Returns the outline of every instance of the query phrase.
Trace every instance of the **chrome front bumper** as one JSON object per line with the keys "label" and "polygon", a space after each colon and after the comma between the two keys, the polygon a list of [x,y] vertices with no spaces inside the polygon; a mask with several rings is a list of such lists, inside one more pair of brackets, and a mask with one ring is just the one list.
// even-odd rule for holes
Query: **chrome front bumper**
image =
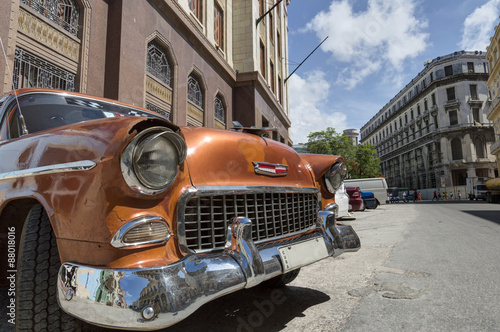
{"label": "chrome front bumper", "polygon": [[[66,263],[62,264],[58,279],[58,303],[64,311],[82,320],[101,326],[134,330],[153,330],[168,327],[184,319],[204,304],[222,296],[244,288],[254,287],[263,281],[330,256],[335,257],[346,251],[356,251],[360,249],[360,240],[350,225],[334,225],[335,213],[322,210],[318,215],[316,232],[299,238],[258,246],[252,241],[250,220],[246,218],[236,218],[229,230],[227,249],[220,253],[192,254],[173,264],[161,267],[140,269],[105,269]],[[286,250],[290,250],[291,259],[287,258]],[[308,249],[307,254],[301,254],[304,248]],[[298,248],[293,256],[293,248]]]}

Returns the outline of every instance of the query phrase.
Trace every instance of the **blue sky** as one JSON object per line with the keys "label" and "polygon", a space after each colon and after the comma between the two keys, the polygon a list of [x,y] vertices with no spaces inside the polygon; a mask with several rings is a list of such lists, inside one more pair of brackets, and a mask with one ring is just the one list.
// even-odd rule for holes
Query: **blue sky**
{"label": "blue sky", "polygon": [[289,73],[328,35],[328,40],[289,78],[290,108],[292,125],[290,131],[291,138],[295,144],[307,142],[307,136],[310,132],[324,130],[328,127],[334,127],[339,134],[345,129],[359,129],[424,68],[424,61],[461,50],[485,52],[499,20],[500,10],[500,0],[308,0],[291,0],[288,10],[289,38]]}

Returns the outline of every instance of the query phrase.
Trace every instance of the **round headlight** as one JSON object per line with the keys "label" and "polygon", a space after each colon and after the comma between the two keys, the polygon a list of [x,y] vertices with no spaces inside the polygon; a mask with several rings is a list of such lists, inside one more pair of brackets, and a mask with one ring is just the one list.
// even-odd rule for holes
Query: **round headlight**
{"label": "round headlight", "polygon": [[131,141],[122,154],[121,159],[121,168],[123,176],[125,180],[131,189],[142,194],[153,195],[165,191],[174,181],[178,171],[178,165],[182,163],[186,157],[187,148],[184,140],[170,129],[162,127],[153,127],[141,132]]}
{"label": "round headlight", "polygon": [[176,175],[179,162],[179,157],[175,147],[169,139],[160,134],[148,137],[139,142],[134,152],[133,165],[135,173],[142,184],[153,189],[160,189],[168,185],[172,182]]}
{"label": "round headlight", "polygon": [[335,193],[340,187],[347,174],[347,165],[343,162],[338,162],[333,165],[327,172],[325,175],[325,181],[327,189],[331,193]]}

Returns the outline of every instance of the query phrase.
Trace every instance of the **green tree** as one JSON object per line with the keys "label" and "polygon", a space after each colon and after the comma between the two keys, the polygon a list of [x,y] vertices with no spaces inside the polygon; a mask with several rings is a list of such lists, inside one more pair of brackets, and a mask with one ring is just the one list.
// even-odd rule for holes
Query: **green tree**
{"label": "green tree", "polygon": [[325,131],[313,132],[308,135],[308,141],[306,144],[306,149],[308,153],[339,155],[345,159],[349,173],[351,178],[365,178],[381,176],[380,167],[380,161],[373,145],[365,145],[353,146],[352,139],[347,136],[337,133],[334,128],[329,127]]}

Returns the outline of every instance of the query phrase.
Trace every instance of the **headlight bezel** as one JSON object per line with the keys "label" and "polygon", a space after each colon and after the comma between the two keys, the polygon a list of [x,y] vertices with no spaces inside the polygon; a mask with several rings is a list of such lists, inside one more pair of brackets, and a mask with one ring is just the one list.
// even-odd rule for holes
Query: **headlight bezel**
{"label": "headlight bezel", "polygon": [[344,161],[339,161],[334,163],[323,176],[326,187],[328,191],[333,194],[340,188],[343,182],[347,175],[347,166]]}
{"label": "headlight bezel", "polygon": [[[138,133],[134,138],[127,146],[121,154],[120,163],[122,174],[128,186],[135,192],[146,195],[156,195],[162,193],[170,187],[177,177],[179,169],[179,165],[183,163],[187,154],[187,147],[183,138],[172,130],[166,127],[152,127]],[[140,154],[144,153],[145,147],[157,139],[166,139],[172,146],[176,152],[175,169],[170,170],[173,174],[168,181],[154,184],[145,179],[146,177],[141,172],[140,168],[137,163],[141,156]]]}

